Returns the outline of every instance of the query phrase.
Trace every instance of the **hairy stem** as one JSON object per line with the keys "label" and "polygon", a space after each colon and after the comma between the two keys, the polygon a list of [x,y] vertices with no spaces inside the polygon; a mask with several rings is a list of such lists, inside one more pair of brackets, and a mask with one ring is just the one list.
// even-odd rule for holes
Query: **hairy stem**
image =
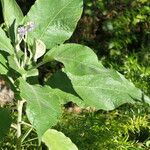
{"label": "hairy stem", "polygon": [[23,105],[25,101],[23,99],[22,101],[18,101],[18,106],[17,107],[18,113],[17,126],[17,150],[21,150],[21,127],[22,115]]}

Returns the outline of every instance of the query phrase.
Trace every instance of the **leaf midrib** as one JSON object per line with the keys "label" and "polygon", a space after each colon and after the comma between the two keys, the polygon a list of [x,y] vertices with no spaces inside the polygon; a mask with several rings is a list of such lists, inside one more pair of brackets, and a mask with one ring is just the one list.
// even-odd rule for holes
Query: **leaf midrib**
{"label": "leaf midrib", "polygon": [[31,89],[35,96],[35,98],[39,107],[41,113],[41,106],[39,100],[38,102],[38,97],[36,93],[37,93],[32,86],[28,85]]}
{"label": "leaf midrib", "polygon": [[92,89],[94,88],[96,89],[100,89],[112,91],[116,92],[116,91],[120,92],[125,93],[128,95],[129,95],[127,91],[123,90],[115,90],[108,88],[99,87],[85,86],[79,86],[75,85],[74,87],[81,88],[86,88],[84,87]]}
{"label": "leaf midrib", "polygon": [[71,3],[75,0],[70,1],[67,5],[66,5],[63,7],[61,7],[63,8],[59,10],[57,14],[50,20],[50,19],[51,16],[47,19],[51,21],[48,23],[48,24],[43,32],[39,38],[39,39],[43,39],[42,38],[50,25],[56,18],[63,10],[64,9]]}

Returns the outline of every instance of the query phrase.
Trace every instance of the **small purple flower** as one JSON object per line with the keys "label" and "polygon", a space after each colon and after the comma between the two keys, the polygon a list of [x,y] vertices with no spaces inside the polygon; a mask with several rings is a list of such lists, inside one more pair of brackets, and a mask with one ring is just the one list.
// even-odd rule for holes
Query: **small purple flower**
{"label": "small purple flower", "polygon": [[33,22],[28,22],[27,25],[21,26],[18,28],[18,33],[22,39],[26,34],[27,32],[31,32],[35,27],[35,23]]}
{"label": "small purple flower", "polygon": [[27,31],[26,27],[24,26],[22,26],[18,28],[18,32],[20,36],[20,37],[24,37]]}

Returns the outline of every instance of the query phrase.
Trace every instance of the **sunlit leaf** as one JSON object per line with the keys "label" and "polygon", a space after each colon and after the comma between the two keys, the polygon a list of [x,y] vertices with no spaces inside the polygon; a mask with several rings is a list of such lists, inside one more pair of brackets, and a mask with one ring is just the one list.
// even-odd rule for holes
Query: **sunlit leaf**
{"label": "sunlit leaf", "polygon": [[[64,44],[66,45],[61,45],[54,48],[50,51],[45,54],[44,61],[46,62],[54,60],[56,60],[64,64],[65,69],[64,69],[66,74],[67,74],[71,81],[71,83],[74,89],[79,96],[83,99],[84,103],[88,105],[96,108],[99,109],[111,110],[125,103],[133,103],[137,101],[143,102],[144,101],[150,104],[150,99],[146,96],[145,95],[143,100],[143,95],[142,91],[138,89],[129,81],[122,75],[115,71],[111,69],[107,69],[105,68],[101,65],[93,51],[89,48],[81,45],[75,44]],[[57,82],[55,79],[53,82]]]}
{"label": "sunlit leaf", "polygon": [[80,99],[70,94],[68,94],[56,89],[52,89],[48,86],[32,85],[28,84],[27,82],[22,79],[20,79],[20,86],[19,86],[21,94],[21,97],[27,101],[27,110],[26,110],[29,121],[31,122],[33,126],[37,131],[39,138],[43,135],[46,130],[56,124],[61,115],[62,111],[62,104],[64,104],[69,101],[73,100],[74,101],[80,101],[74,99]]}
{"label": "sunlit leaf", "polygon": [[38,61],[36,60],[45,54],[44,53],[46,52],[46,47],[44,43],[40,40],[36,40],[35,43],[35,48],[34,61]]}
{"label": "sunlit leaf", "polygon": [[22,12],[20,8],[16,2],[15,0],[1,0],[2,4],[3,12],[4,20],[7,26],[9,27],[13,24],[14,20],[16,21],[17,25],[19,25],[23,19],[23,17],[24,17]]}
{"label": "sunlit leaf", "polygon": [[93,51],[89,48],[86,46],[75,44],[63,44],[59,46],[57,46],[53,48],[45,54],[43,61],[48,62],[54,60],[56,60],[63,63],[65,67],[68,71],[73,73],[74,74],[78,75],[91,74],[96,74],[100,73],[105,70],[101,68],[104,68],[100,62],[99,62],[97,57]]}
{"label": "sunlit leaf", "polygon": [[70,38],[74,30],[81,15],[82,11],[83,7],[82,9],[83,1],[81,0],[36,0],[35,4],[33,5],[26,18],[26,22],[30,22],[31,21],[35,23],[35,27],[34,31],[29,33],[29,38],[32,42],[33,44],[33,39],[39,39],[43,41],[46,44],[47,48],[51,48],[56,45],[63,43],[68,39]]}
{"label": "sunlit leaf", "polygon": [[42,138],[42,141],[46,144],[49,149],[50,150],[60,150],[61,147],[61,150],[78,150],[78,149],[75,145],[70,139],[71,138],[66,137],[62,132],[57,132],[59,131],[52,129],[50,129],[46,131],[46,134],[45,132]]}

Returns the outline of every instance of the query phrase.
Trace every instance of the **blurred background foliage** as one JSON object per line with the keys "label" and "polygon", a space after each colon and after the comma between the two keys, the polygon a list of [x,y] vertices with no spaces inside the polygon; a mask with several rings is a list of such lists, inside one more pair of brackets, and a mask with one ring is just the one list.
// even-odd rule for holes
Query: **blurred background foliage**
{"label": "blurred background foliage", "polygon": [[[123,74],[137,86],[145,92],[150,97],[150,0],[84,0],[84,9],[82,17],[79,22],[75,32],[68,42],[80,43],[88,46],[92,48],[106,67],[113,68]],[[76,106],[71,106],[71,108],[66,108],[63,116],[60,122],[54,127],[56,128],[64,133],[71,138],[74,143],[78,146],[79,150],[145,150],[150,150],[150,108],[145,104],[130,105],[126,104],[113,111],[108,112],[100,110],[101,111],[83,110],[75,109]],[[2,149],[14,149],[13,144],[11,144],[15,141],[14,132],[11,132],[1,144]],[[28,138],[26,145],[24,145],[23,149],[33,149],[37,150],[37,139],[35,139],[35,134],[33,131]],[[35,0],[17,0],[25,15],[26,14]],[[0,13],[0,22],[3,22],[2,13]],[[27,130],[25,127],[24,132]],[[47,149],[43,147],[42,149]]]}

